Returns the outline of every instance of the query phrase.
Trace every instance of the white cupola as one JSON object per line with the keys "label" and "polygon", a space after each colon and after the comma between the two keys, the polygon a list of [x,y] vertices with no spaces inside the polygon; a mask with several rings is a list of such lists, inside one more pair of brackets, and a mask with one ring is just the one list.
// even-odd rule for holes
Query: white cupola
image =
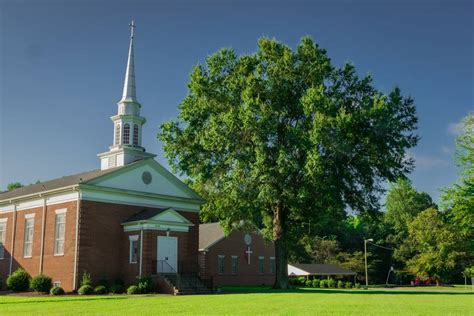
{"label": "white cupola", "polygon": [[101,160],[101,170],[112,168],[125,165],[135,161],[157,156],[153,154],[147,153],[142,145],[142,125],[146,122],[145,118],[140,116],[140,111],[141,105],[138,101],[136,95],[135,71],[134,62],[134,47],[135,25],[133,20],[130,25],[130,42],[122,97],[118,104],[118,111],[117,115],[112,116],[111,119],[114,125],[113,144],[109,147],[109,151],[98,155]]}

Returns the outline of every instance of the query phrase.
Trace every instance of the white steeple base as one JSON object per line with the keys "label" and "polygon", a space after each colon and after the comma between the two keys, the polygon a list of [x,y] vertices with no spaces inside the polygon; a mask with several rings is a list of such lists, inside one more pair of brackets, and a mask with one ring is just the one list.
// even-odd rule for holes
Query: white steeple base
{"label": "white steeple base", "polygon": [[116,149],[111,149],[110,151],[102,153],[98,155],[101,161],[101,170],[113,168],[123,166],[136,161],[148,158],[154,158],[156,155],[149,153],[143,151],[142,148],[125,147],[119,146],[121,147],[112,146]]}

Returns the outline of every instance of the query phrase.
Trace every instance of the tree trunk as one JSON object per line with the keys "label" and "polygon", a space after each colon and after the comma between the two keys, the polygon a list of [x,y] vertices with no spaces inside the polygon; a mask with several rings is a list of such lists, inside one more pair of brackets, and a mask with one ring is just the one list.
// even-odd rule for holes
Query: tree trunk
{"label": "tree trunk", "polygon": [[274,288],[279,289],[288,289],[288,253],[286,235],[286,215],[283,207],[281,203],[278,203],[274,209],[273,224],[273,237],[275,248],[276,279],[275,280]]}

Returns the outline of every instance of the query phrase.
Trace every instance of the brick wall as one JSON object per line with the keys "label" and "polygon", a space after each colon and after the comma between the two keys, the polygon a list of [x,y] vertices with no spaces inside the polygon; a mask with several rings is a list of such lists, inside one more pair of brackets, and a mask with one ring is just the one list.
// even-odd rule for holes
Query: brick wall
{"label": "brick wall", "polygon": [[[82,201],[81,207],[79,249],[79,279],[85,270],[90,274],[94,281],[104,277],[111,281],[117,278],[123,279],[127,284],[134,283],[139,273],[139,264],[129,264],[129,235],[140,235],[140,231],[124,233],[121,223],[131,216],[142,211],[145,207],[86,201]],[[170,236],[178,236],[178,261],[194,262],[197,267],[199,233],[198,226],[198,213],[180,211],[179,213],[195,224],[187,233],[170,232]],[[152,261],[156,260],[157,236],[167,234],[163,231],[149,231],[145,230],[143,242],[143,275],[150,275],[153,271]]]}
{"label": "brick wall", "polygon": [[[81,201],[81,208],[79,220],[79,243],[77,281],[76,287],[78,287],[83,273],[87,271],[96,282],[105,276],[111,283],[118,277],[129,283],[134,283],[139,273],[138,264],[129,264],[129,244],[128,235],[140,234],[140,232],[124,233],[121,223],[131,216],[143,210],[145,207],[86,201]],[[44,252],[43,257],[43,273],[51,277],[55,281],[61,282],[61,286],[67,291],[73,291],[75,238],[76,228],[76,201],[47,206],[45,216]],[[20,267],[28,271],[33,277],[40,273],[40,263],[42,220],[43,207],[17,211],[14,252],[13,271]],[[178,236],[178,263],[188,263],[185,267],[197,267],[199,231],[199,217],[197,213],[189,212],[178,212],[196,225],[186,233],[170,232],[170,236]],[[166,236],[166,231],[144,231],[143,254],[143,274],[147,275],[153,272],[152,262],[157,256],[157,236]],[[0,261],[0,278],[4,283],[8,276],[10,264],[10,255],[12,247],[12,232],[14,224],[14,212],[0,214],[0,218],[7,218],[7,224],[5,246],[5,258]],[[55,222],[55,210],[67,208],[66,217],[65,244],[64,255],[54,256]],[[34,233],[31,258],[23,258],[23,252],[25,221],[25,214],[35,214],[34,225]]]}
{"label": "brick wall", "polygon": [[[44,238],[43,261],[42,272],[52,278],[53,282],[57,281],[61,282],[61,286],[67,291],[72,290],[75,242],[76,201],[46,206],[45,215]],[[0,214],[0,218],[7,218],[7,233],[5,247],[5,259],[0,260],[0,278],[5,280],[9,273],[10,261],[10,257],[13,247],[13,257],[12,272],[21,266],[34,277],[40,273],[41,247],[41,241],[43,225],[43,207],[38,207],[24,210],[19,210],[16,215],[16,225],[14,225],[14,213]],[[65,236],[64,255],[54,257],[55,221],[56,209],[67,209],[66,216],[66,225]],[[34,218],[32,252],[32,256],[28,258],[23,257],[24,251],[25,215],[34,214]],[[12,231],[15,227],[15,238],[14,245],[12,248]]]}
{"label": "brick wall", "polygon": [[7,218],[6,227],[6,235],[4,247],[4,259],[0,259],[0,288],[3,288],[5,280],[9,273],[10,259],[11,255],[12,233],[13,222],[14,216],[14,212],[8,213],[0,213],[0,218]]}
{"label": "brick wall", "polygon": [[[271,241],[265,241],[263,237],[254,233],[251,234],[252,238],[251,251],[253,252],[250,256],[250,264],[248,264],[245,254],[247,247],[244,242],[244,237],[245,233],[236,231],[232,233],[228,236],[210,248],[208,252],[199,252],[199,262],[201,266],[201,275],[203,279],[212,279],[214,286],[233,285],[272,285],[275,280],[275,275],[270,272],[270,257],[275,257],[274,246]],[[224,274],[218,274],[218,255],[224,255]],[[231,274],[231,256],[237,256],[237,274]],[[259,264],[258,260],[259,256],[264,256],[264,274],[259,273]]]}

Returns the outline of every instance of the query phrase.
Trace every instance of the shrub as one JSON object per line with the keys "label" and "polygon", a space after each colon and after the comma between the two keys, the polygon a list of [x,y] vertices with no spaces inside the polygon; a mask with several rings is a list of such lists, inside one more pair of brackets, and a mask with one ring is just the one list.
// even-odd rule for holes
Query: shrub
{"label": "shrub", "polygon": [[92,281],[90,275],[90,274],[85,271],[84,272],[80,285],[81,287],[87,285],[91,286],[92,288]]}
{"label": "shrub", "polygon": [[78,290],[78,294],[81,295],[90,295],[94,293],[94,288],[90,285],[82,285]]}
{"label": "shrub", "polygon": [[127,294],[132,295],[136,294],[140,294],[140,292],[138,286],[134,285],[131,285],[127,290]]}
{"label": "shrub", "polygon": [[121,278],[117,278],[116,280],[115,278],[114,284],[117,285],[122,285],[120,286],[125,287],[125,283],[124,282]]}
{"label": "shrub", "polygon": [[289,284],[299,286],[300,284],[299,279],[294,277],[290,277],[289,280]]}
{"label": "shrub", "polygon": [[94,294],[99,295],[103,295],[108,293],[108,291],[106,287],[102,285],[101,285],[94,287]]}
{"label": "shrub", "polygon": [[13,272],[7,279],[7,287],[12,290],[16,292],[19,292],[28,290],[31,277],[24,269],[20,268]]}
{"label": "shrub", "polygon": [[360,289],[361,287],[360,283],[355,283],[355,288]]}
{"label": "shrub", "polygon": [[109,289],[109,292],[115,294],[122,294],[124,291],[124,286],[120,284],[116,284],[112,285]]}
{"label": "shrub", "polygon": [[318,279],[314,279],[312,282],[312,287],[317,288],[321,287],[320,286],[320,280]]}
{"label": "shrub", "polygon": [[52,287],[50,291],[50,295],[56,295],[54,296],[60,295],[64,295],[65,293],[64,289],[58,286],[54,286],[56,287]]}
{"label": "shrub", "polygon": [[109,283],[107,277],[108,276],[103,275],[99,280],[97,283],[98,286],[103,286],[107,289],[109,287]]}
{"label": "shrub", "polygon": [[310,280],[306,280],[305,283],[306,288],[307,287],[311,287],[312,285],[312,281]]}
{"label": "shrub", "polygon": [[140,293],[143,294],[149,293],[153,291],[153,282],[151,278],[152,277],[145,276],[143,276],[139,278],[138,283],[138,288]]}
{"label": "shrub", "polygon": [[43,274],[39,274],[31,279],[30,282],[30,288],[37,292],[45,293],[49,293],[52,287],[52,279],[49,277]]}
{"label": "shrub", "polygon": [[296,279],[297,281],[297,283],[296,284],[304,286],[306,282],[306,278],[303,276],[301,276]]}
{"label": "shrub", "polygon": [[345,283],[345,288],[350,289],[353,287],[352,282],[348,281]]}
{"label": "shrub", "polygon": [[334,288],[336,287],[336,283],[334,279],[329,279],[328,282],[328,287],[330,288]]}
{"label": "shrub", "polygon": [[337,283],[337,288],[344,288],[345,285],[343,281],[341,280],[340,279]]}
{"label": "shrub", "polygon": [[328,281],[326,280],[321,280],[320,283],[320,287],[323,288],[327,288],[328,286]]}

